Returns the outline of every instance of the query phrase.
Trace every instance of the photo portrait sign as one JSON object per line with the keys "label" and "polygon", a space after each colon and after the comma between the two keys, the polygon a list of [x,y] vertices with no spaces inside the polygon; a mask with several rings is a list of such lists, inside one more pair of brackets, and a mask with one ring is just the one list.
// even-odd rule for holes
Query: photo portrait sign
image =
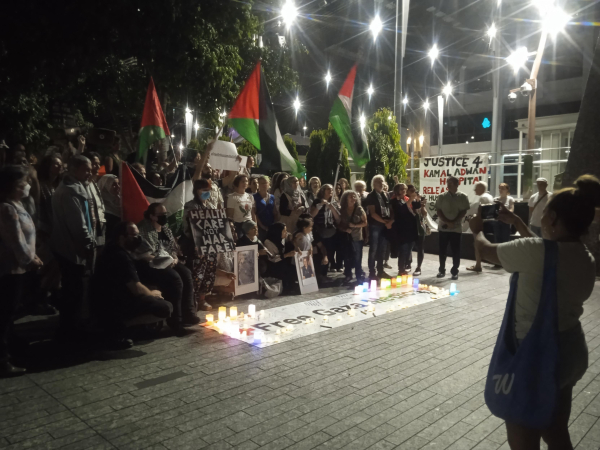
{"label": "photo portrait sign", "polygon": [[235,250],[235,246],[225,208],[218,209],[202,209],[189,211],[189,220],[192,225],[192,229],[195,245],[198,249],[198,253],[203,256],[212,253],[220,253],[231,252]]}
{"label": "photo portrait sign", "polygon": [[459,185],[458,190],[468,196],[470,204],[475,204],[479,202],[479,198],[474,191],[474,184],[480,181],[488,182],[488,165],[489,159],[487,154],[480,155],[444,156],[422,158],[420,162],[420,194],[427,199],[427,210],[429,214],[433,219],[437,219],[437,213],[435,207],[436,202],[439,195],[447,191],[447,178],[452,175],[459,180]]}
{"label": "photo portrait sign", "polygon": [[312,257],[307,251],[304,251],[295,255],[296,260],[295,262],[301,294],[309,293],[318,291],[318,285],[316,277],[316,273]]}
{"label": "photo portrait sign", "polygon": [[251,245],[249,246],[237,247],[234,254],[234,272],[236,276],[235,289],[235,295],[241,295],[252,292],[257,292],[259,289],[258,252],[258,245]]}

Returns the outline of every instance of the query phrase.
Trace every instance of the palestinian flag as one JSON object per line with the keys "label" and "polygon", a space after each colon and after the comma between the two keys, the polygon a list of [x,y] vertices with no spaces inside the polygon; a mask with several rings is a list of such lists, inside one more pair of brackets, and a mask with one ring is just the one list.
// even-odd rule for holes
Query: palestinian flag
{"label": "palestinian flag", "polygon": [[153,143],[170,135],[169,129],[157,95],[153,80],[151,77],[146,97],[139,135],[139,148],[136,160],[145,162],[148,150]]}
{"label": "palestinian flag", "polygon": [[169,184],[164,186],[155,186],[134,169],[131,169],[124,161],[122,169],[122,200],[123,220],[130,220],[136,223],[143,219],[143,213],[151,203],[160,202],[167,208],[168,226],[175,236],[179,236],[182,232],[183,209],[186,202],[193,198],[192,180],[185,165],[180,165],[175,172],[169,179]]}
{"label": "palestinian flag", "polygon": [[333,105],[329,118],[330,122],[340,138],[345,147],[347,148],[355,163],[360,167],[364,166],[370,159],[366,140],[362,131],[356,127],[352,127],[351,115],[352,107],[353,93],[357,67],[355,64],[350,71]]}
{"label": "palestinian flag", "polygon": [[277,122],[260,61],[259,61],[246,83],[228,116],[230,125],[244,138],[252,144],[262,153],[261,170],[286,171],[297,175],[307,171],[297,160],[292,157],[284,143]]}

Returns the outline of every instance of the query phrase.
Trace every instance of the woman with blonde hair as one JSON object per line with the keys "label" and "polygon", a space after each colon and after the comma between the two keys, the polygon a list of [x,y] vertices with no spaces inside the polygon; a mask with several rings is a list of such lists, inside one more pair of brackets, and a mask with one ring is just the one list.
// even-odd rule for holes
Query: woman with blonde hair
{"label": "woman with blonde hair", "polygon": [[366,213],[360,205],[361,203],[359,195],[355,191],[347,190],[342,196],[340,203],[340,221],[337,226],[341,236],[339,240],[341,244],[345,263],[345,281],[349,283],[352,279],[352,269],[354,268],[357,283],[362,283],[364,277],[364,273],[362,269],[362,262],[363,242],[362,229],[367,226],[367,220]]}

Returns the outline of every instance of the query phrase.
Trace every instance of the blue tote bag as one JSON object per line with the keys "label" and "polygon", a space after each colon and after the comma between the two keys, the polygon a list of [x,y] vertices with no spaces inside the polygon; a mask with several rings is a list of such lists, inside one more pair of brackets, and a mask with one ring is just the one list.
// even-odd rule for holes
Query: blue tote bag
{"label": "blue tote bag", "polygon": [[532,428],[543,429],[551,425],[559,393],[559,342],[556,270],[558,253],[558,246],[556,242],[544,240],[545,249],[543,283],[541,296],[534,321],[527,335],[519,346],[515,332],[515,313],[518,273],[512,275],[509,295],[502,323],[489,367],[485,388],[485,401],[492,414],[509,422]]}

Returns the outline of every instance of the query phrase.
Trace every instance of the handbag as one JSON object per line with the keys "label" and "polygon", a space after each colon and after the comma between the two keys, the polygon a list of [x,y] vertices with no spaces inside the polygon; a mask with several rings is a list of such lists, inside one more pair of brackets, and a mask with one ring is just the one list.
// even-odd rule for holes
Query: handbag
{"label": "handbag", "polygon": [[509,295],[504,316],[490,363],[485,388],[485,401],[492,414],[508,422],[535,429],[544,429],[551,425],[557,404],[559,389],[559,339],[556,270],[558,254],[558,246],[556,242],[544,240],[545,249],[543,283],[541,296],[534,321],[528,333],[519,345],[515,332],[515,312],[518,272],[512,275]]}

